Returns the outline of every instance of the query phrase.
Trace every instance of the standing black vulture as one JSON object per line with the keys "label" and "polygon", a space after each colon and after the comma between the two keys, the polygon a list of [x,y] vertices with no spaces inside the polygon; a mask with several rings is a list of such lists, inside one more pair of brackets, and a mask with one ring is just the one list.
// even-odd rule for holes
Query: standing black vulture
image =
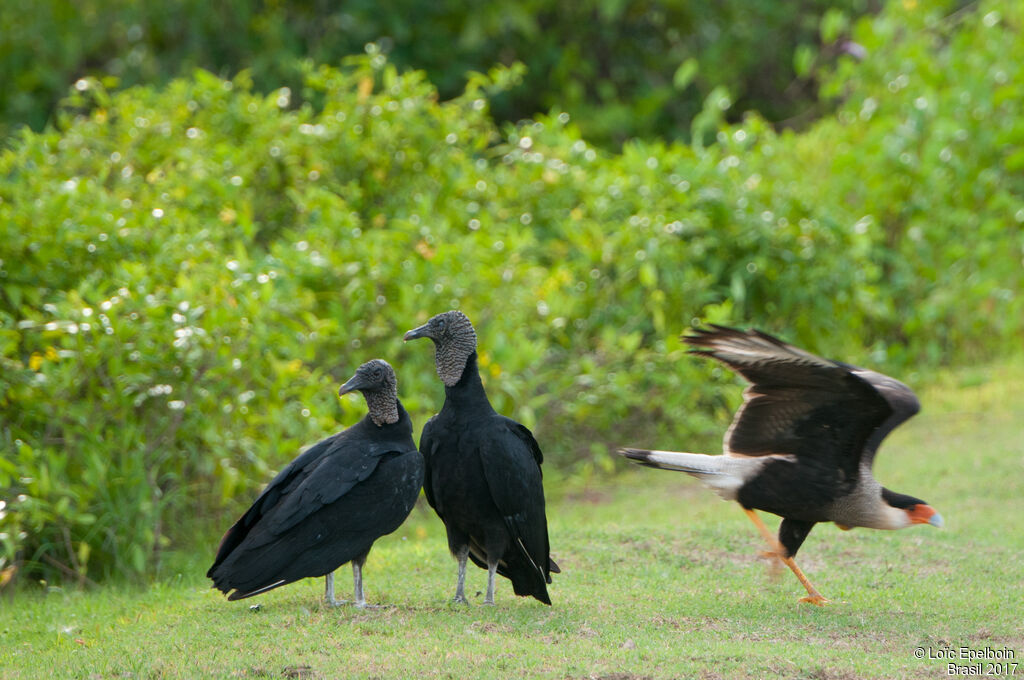
{"label": "standing black vulture", "polygon": [[437,372],[445,387],[446,398],[442,408],[424,427],[420,443],[426,466],[424,488],[427,499],[446,526],[449,548],[458,561],[458,576],[454,602],[468,603],[464,590],[467,557],[489,573],[485,604],[493,605],[495,572],[512,580],[515,595],[532,596],[546,604],[551,604],[546,585],[551,582],[550,572],[559,573],[557,565],[550,559],[541,468],[543,457],[539,445],[526,427],[495,412],[486,396],[477,367],[476,334],[470,321],[461,311],[451,311],[432,317],[425,325],[405,333],[404,340],[427,337],[435,343]]}
{"label": "standing black vulture", "polygon": [[[885,489],[872,475],[872,463],[880,443],[888,433],[919,410],[918,399],[906,385],[882,374],[816,356],[764,333],[715,326],[710,330],[700,329],[683,340],[698,349],[690,351],[717,359],[750,381],[742,404],[724,438],[724,456],[623,448],[620,453],[641,463],[656,468],[684,471],[701,480],[727,500],[737,500],[771,546],[768,554],[783,561],[794,573],[809,593],[802,600],[820,605],[828,602],[810,583],[792,559],[815,524],[832,521],[844,530],[853,528],[898,529],[925,523],[942,527],[942,517],[924,501]],[[753,510],[767,511],[783,517],[776,540]]]}
{"label": "standing black vulture", "polygon": [[397,529],[411,512],[422,486],[424,464],[412,438],[412,421],[397,397],[397,380],[391,365],[377,358],[360,366],[353,377],[340,388],[339,394],[360,390],[368,404],[368,414],[359,423],[322,441],[301,454],[277,475],[245,514],[224,535],[215,560],[207,574],[230,601],[247,598],[306,577],[326,576],[325,600],[332,605],[343,604],[334,599],[333,571],[346,562],[352,561],[356,607],[367,607],[363,594],[361,569],[375,540]]}

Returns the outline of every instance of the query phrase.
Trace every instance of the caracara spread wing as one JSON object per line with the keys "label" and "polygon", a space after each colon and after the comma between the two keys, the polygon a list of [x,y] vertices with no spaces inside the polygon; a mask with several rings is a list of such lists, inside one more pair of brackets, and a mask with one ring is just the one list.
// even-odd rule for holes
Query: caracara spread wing
{"label": "caracara spread wing", "polygon": [[818,357],[756,330],[747,333],[715,325],[714,330],[698,329],[697,334],[686,337],[686,342],[697,348],[693,353],[718,359],[752,383],[744,392],[744,400],[725,436],[724,450],[727,455],[755,456],[774,453],[827,458],[843,466],[858,466],[862,460],[869,465],[882,438],[898,425],[919,411],[919,402],[911,390],[903,383],[874,372]]}

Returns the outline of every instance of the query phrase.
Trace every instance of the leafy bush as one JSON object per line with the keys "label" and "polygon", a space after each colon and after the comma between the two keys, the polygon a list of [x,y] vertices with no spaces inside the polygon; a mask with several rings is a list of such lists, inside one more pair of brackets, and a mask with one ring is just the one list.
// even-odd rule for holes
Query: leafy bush
{"label": "leafy bush", "polygon": [[864,63],[842,63],[829,81],[839,112],[802,134],[777,134],[758,116],[728,127],[716,97],[709,97],[699,119],[718,136],[711,146],[635,142],[616,155],[593,148],[565,113],[498,131],[487,114],[490,101],[522,77],[514,68],[473,76],[463,96],[443,103],[422,72],[401,73],[377,52],[336,68],[305,66],[303,91],[260,94],[245,73],[228,82],[201,71],[162,89],[138,88],[112,94],[92,80],[71,96],[56,131],[24,132],[0,159],[0,446],[0,543],[4,560],[21,559],[28,574],[139,575],[158,569],[161,549],[207,535],[205,522],[224,524],[301,447],[363,415],[361,401],[332,392],[361,361],[381,356],[397,366],[400,396],[420,426],[443,397],[428,347],[401,344],[401,334],[440,310],[462,307],[479,327],[482,371],[495,407],[534,428],[547,454],[549,476],[609,467],[617,444],[714,446],[738,393],[723,370],[686,357],[677,336],[695,320],[763,326],[813,350],[904,372],[919,362],[967,360],[1019,346],[1024,317],[1020,295],[1024,182],[1019,169],[1023,8],[1017,3],[993,0],[950,21],[898,3],[853,31],[872,53]]}
{"label": "leafy bush", "polygon": [[807,169],[807,181],[801,184],[808,199],[827,193],[842,200],[834,200],[837,218],[853,222],[871,240],[874,294],[865,321],[870,336],[887,336],[895,346],[884,348],[901,362],[971,360],[986,352],[998,354],[1020,347],[1024,304],[1024,134],[1024,43],[1021,39],[1024,13],[1019,3],[989,2],[947,16],[906,3],[892,3],[880,18],[858,24],[852,36],[873,55],[863,64],[841,63],[825,92],[845,101],[837,116],[816,126],[791,146]]}
{"label": "leafy bush", "polygon": [[[371,42],[381,43],[399,69],[424,69],[444,98],[457,96],[466,85],[466,73],[521,60],[529,69],[523,85],[491,101],[498,120],[515,121],[555,108],[570,111],[590,141],[619,143],[635,135],[686,137],[704,98],[716,87],[725,86],[737,100],[736,112],[755,108],[776,121],[802,114],[814,101],[814,87],[807,71],[819,40],[819,20],[829,9],[829,26],[842,25],[843,13],[861,14],[872,4],[864,0],[814,0],[798,4],[743,0],[707,3],[688,0],[586,0],[570,3],[541,0],[508,0],[486,3],[401,1],[382,4],[373,0],[352,0],[334,5],[309,0],[278,3],[236,0],[211,4],[202,0],[144,3],[133,0],[6,0],[0,7],[4,46],[0,51],[0,107],[0,134],[22,122],[39,131],[66,90],[80,76],[118,77],[123,85],[162,83],[200,67],[225,75],[249,68],[258,88],[265,92],[288,85],[298,94],[301,80],[298,57],[333,65]],[[835,52],[839,30],[826,31],[824,55]]]}

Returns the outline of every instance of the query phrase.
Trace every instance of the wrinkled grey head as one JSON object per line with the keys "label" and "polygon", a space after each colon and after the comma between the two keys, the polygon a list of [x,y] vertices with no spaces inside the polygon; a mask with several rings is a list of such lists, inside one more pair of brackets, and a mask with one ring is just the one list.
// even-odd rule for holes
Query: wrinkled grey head
{"label": "wrinkled grey head", "polygon": [[433,317],[424,325],[409,331],[403,336],[406,341],[423,337],[430,338],[435,344],[435,359],[438,376],[446,386],[453,386],[460,380],[467,361],[471,354],[476,351],[476,333],[468,317],[460,311],[452,310]]}
{"label": "wrinkled grey head", "polygon": [[362,393],[367,403],[370,417],[376,425],[392,424],[398,421],[397,380],[394,370],[387,362],[381,359],[374,359],[358,367],[352,378],[342,385],[339,391],[339,396],[357,390]]}

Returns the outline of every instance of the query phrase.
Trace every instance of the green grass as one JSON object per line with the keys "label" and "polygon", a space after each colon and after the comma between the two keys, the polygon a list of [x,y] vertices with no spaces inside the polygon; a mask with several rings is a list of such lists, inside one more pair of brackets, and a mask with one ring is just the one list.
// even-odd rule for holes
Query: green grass
{"label": "green grass", "polygon": [[[24,590],[0,600],[0,675],[4,678],[336,678],[671,678],[675,677],[846,678],[946,677],[946,660],[915,658],[915,648],[1011,648],[1024,663],[1024,625],[1022,621],[1024,436],[1023,365],[953,372],[920,394],[925,411],[891,436],[876,462],[876,474],[888,487],[925,498],[943,513],[948,528],[915,527],[901,532],[840,531],[832,525],[816,527],[798,560],[816,586],[834,603],[824,609],[797,603],[803,589],[788,572],[773,578],[757,556],[760,537],[736,505],[724,503],[687,476],[639,468],[591,485],[548,490],[553,553],[563,570],[551,588],[554,608],[513,596],[507,581],[500,580],[496,606],[449,605],[456,567],[447,552],[440,523],[426,506],[418,507],[405,527],[376,545],[365,571],[368,600],[392,605],[372,612],[322,606],[322,579],[304,581],[257,598],[262,609],[250,611],[253,600],[229,604],[201,578],[213,551],[182,559],[182,574],[144,590],[110,587],[97,590]],[[467,589],[472,594],[483,589],[486,573],[472,569]],[[347,566],[336,581],[343,594],[352,586]]]}

